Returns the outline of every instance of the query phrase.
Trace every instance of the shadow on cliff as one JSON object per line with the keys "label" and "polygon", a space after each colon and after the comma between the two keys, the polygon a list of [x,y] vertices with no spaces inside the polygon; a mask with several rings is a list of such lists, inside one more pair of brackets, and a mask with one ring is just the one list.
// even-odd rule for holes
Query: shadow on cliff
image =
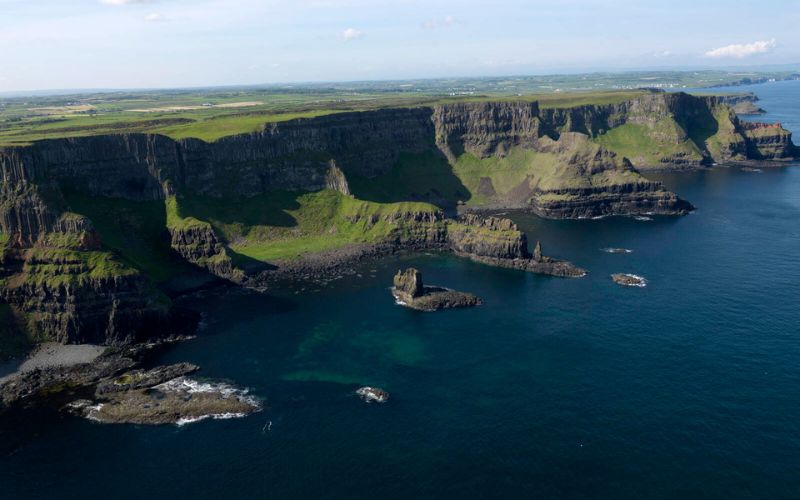
{"label": "shadow on cliff", "polygon": [[710,110],[706,107],[701,107],[688,123],[681,124],[685,129],[689,137],[697,146],[702,152],[707,150],[706,141],[713,136],[719,131],[719,123]]}
{"label": "shadow on cliff", "polygon": [[393,167],[389,172],[373,178],[351,175],[348,180],[351,191],[356,198],[369,201],[384,203],[407,201],[422,201],[432,203],[444,209],[454,209],[459,201],[468,201],[472,196],[469,190],[454,173],[452,168],[444,154],[436,149],[421,153],[402,153]]}
{"label": "shadow on cliff", "polygon": [[273,191],[268,193],[248,198],[184,198],[181,202],[181,210],[184,215],[193,217],[205,221],[213,221],[217,224],[252,226],[270,226],[288,228],[298,226],[298,221],[288,211],[300,209],[301,205],[298,199],[304,192]]}

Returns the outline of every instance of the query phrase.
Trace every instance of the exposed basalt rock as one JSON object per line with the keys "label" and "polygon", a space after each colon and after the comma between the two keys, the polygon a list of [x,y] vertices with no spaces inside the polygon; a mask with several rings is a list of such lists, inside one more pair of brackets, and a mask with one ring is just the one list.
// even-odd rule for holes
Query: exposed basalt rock
{"label": "exposed basalt rock", "polygon": [[10,304],[27,318],[28,327],[38,340],[53,340],[64,343],[121,344],[158,336],[183,333],[194,328],[197,319],[170,309],[168,299],[158,291],[137,271],[117,265],[111,256],[103,252],[82,252],[78,251],[34,248],[26,250],[7,250],[3,253],[1,270],[6,276],[0,289],[0,299]]}
{"label": "exposed basalt rock", "polygon": [[350,190],[349,185],[343,171],[336,166],[335,161],[331,160],[329,163],[329,167],[326,176],[326,188],[336,191],[347,196],[352,196]]}
{"label": "exposed basalt rock", "polygon": [[368,403],[376,402],[379,403],[386,403],[389,399],[389,393],[381,388],[366,386],[356,389],[355,393],[364,401]]}
{"label": "exposed basalt rock", "polygon": [[59,366],[34,369],[20,374],[10,380],[0,383],[0,410],[25,401],[37,402],[37,398],[43,398],[93,386],[110,377],[114,377],[123,372],[136,366],[141,349],[134,349],[108,350],[92,362],[71,366]]}
{"label": "exposed basalt rock", "polygon": [[516,225],[508,219],[492,217],[484,218],[470,214],[461,218],[456,222],[450,223],[448,227],[448,238],[453,252],[457,255],[479,262],[490,265],[561,277],[582,277],[586,275],[586,271],[568,262],[544,256],[539,241],[533,254],[528,251],[526,235],[517,229]]}
{"label": "exposed basalt rock", "polygon": [[123,374],[116,378],[105,380],[96,387],[95,394],[98,396],[105,396],[109,394],[150,388],[184,376],[189,375],[199,370],[199,366],[186,362],[163,366],[148,370],[139,369],[130,371]]}
{"label": "exposed basalt rock", "polygon": [[796,149],[792,142],[791,138],[792,134],[783,128],[780,123],[770,124],[746,122],[742,120],[739,124],[743,132],[746,141],[747,151],[747,157],[753,159],[776,160],[793,158],[796,154]]}
{"label": "exposed basalt rock", "polygon": [[424,295],[424,286],[421,273],[416,268],[409,268],[404,271],[398,271],[393,280],[394,287],[393,291],[395,295],[400,300],[410,300]]}
{"label": "exposed basalt rock", "polygon": [[215,276],[237,283],[242,283],[245,278],[244,272],[235,267],[223,243],[217,236],[211,224],[197,220],[175,227],[170,227],[171,247],[176,253],[189,262],[205,269]]}
{"label": "exposed basalt rock", "polygon": [[637,287],[645,287],[647,283],[646,279],[640,276],[632,274],[622,273],[617,273],[611,275],[612,280],[617,284],[622,286]]}
{"label": "exposed basalt rock", "polygon": [[521,259],[530,257],[527,247],[527,238],[510,219],[506,219],[494,217],[483,217],[473,214],[466,214],[448,225],[448,239],[451,249],[457,254],[462,255],[486,257],[500,259]]}
{"label": "exposed basalt rock", "polygon": [[760,99],[753,93],[746,93],[744,94],[732,94],[719,96],[719,102],[729,105],[736,114],[741,115],[747,115],[766,114],[765,110],[761,108],[756,104]]}
{"label": "exposed basalt rock", "polygon": [[394,278],[394,285],[392,293],[397,303],[406,307],[423,311],[434,311],[443,309],[473,307],[481,304],[482,300],[475,295],[436,286],[424,286],[422,276],[418,269],[410,268],[403,271],[398,271]]}
{"label": "exposed basalt rock", "polygon": [[[163,424],[185,424],[209,418],[229,418],[242,417],[261,410],[260,402],[244,389],[220,382],[202,382],[180,375],[197,370],[196,365],[180,364],[144,371],[139,370],[123,374],[116,381],[103,383],[97,388],[94,401],[82,400],[72,402],[66,409],[92,420],[103,423],[156,425]],[[127,380],[136,380],[135,384],[127,384]]]}
{"label": "exposed basalt rock", "polygon": [[535,148],[541,135],[538,103],[506,102],[487,102],[483,103],[460,103],[434,106],[432,120],[435,125],[436,144],[451,162],[466,151],[480,157],[504,153],[516,146]]}
{"label": "exposed basalt rock", "polygon": [[534,193],[530,199],[530,208],[538,215],[548,218],[587,218],[621,214],[642,214],[681,215],[686,214],[695,209],[692,205],[671,192],[664,189],[659,183],[653,182],[636,183],[616,185],[610,188],[584,188],[541,191]]}

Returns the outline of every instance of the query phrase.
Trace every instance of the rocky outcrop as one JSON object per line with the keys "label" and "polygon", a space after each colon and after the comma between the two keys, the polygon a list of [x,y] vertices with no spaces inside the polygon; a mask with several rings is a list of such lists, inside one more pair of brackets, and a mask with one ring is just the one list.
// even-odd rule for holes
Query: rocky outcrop
{"label": "rocky outcrop", "polygon": [[538,103],[508,102],[484,102],[482,103],[462,103],[439,105],[433,108],[432,120],[435,126],[436,144],[452,163],[463,153],[468,152],[480,157],[506,153],[513,147],[522,147],[535,148],[542,134],[540,123]]}
{"label": "rocky outcrop", "polygon": [[778,160],[794,158],[797,152],[791,138],[792,134],[783,128],[780,123],[769,124],[763,123],[757,123],[741,121],[739,124],[745,139],[747,150],[747,158],[759,160]]}
{"label": "rocky outcrop", "polygon": [[239,269],[235,267],[223,243],[217,236],[210,223],[195,220],[184,220],[179,224],[170,227],[171,247],[176,253],[189,262],[205,269],[215,276],[237,283],[242,283],[244,279],[244,273]]}
{"label": "rocky outcrop", "polygon": [[404,271],[398,271],[393,280],[393,293],[398,300],[410,301],[425,294],[424,286],[421,273],[417,269],[409,268]]}
{"label": "rocky outcrop", "polygon": [[329,163],[329,167],[326,176],[326,188],[340,193],[347,196],[352,196],[346,177],[343,171],[337,167],[335,161],[331,160]]}
{"label": "rocky outcrop", "polygon": [[533,255],[528,250],[526,237],[510,219],[492,217],[484,218],[471,214],[461,217],[458,221],[448,224],[448,238],[452,251],[457,255],[479,262],[490,265],[561,277],[583,277],[587,272],[569,262],[551,258],[542,255],[541,245],[538,241]]}
{"label": "rocky outcrop", "polygon": [[423,311],[434,311],[445,309],[471,307],[482,304],[482,300],[474,295],[437,286],[424,286],[422,276],[418,269],[410,268],[403,271],[398,271],[394,278],[394,285],[391,290],[396,302],[401,305],[410,308]]}
{"label": "rocky outcrop", "polygon": [[542,190],[533,193],[530,199],[530,208],[538,215],[548,218],[590,218],[621,214],[641,214],[684,215],[695,209],[690,203],[678,197],[675,193],[667,191],[659,182],[643,181],[619,184],[606,188],[598,187]]}
{"label": "rocky outcrop", "polygon": [[640,276],[632,274],[624,273],[616,273],[611,275],[611,279],[617,284],[622,286],[635,287],[645,287],[647,284],[647,280]]}
{"label": "rocky outcrop", "polygon": [[760,99],[753,93],[749,92],[750,93],[719,95],[719,102],[723,103],[731,107],[734,112],[738,115],[749,115],[766,114],[765,110],[761,108],[756,104]]}
{"label": "rocky outcrop", "polygon": [[188,363],[181,363],[148,370],[136,370],[125,373],[114,379],[106,379],[97,386],[93,400],[77,400],[68,404],[65,409],[75,414],[97,422],[106,423],[152,425],[175,424],[182,425],[206,419],[243,417],[261,410],[261,403],[244,389],[220,382],[200,381],[186,376],[199,368]]}

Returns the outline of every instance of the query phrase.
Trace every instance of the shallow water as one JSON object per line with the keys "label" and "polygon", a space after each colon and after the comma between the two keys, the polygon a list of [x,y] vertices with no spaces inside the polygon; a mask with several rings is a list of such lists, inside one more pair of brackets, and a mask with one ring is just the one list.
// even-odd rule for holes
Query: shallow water
{"label": "shallow water", "polygon": [[[449,256],[427,255],[372,263],[326,289],[266,296],[243,291],[201,298],[193,305],[204,312],[206,325],[197,338],[164,351],[158,362],[190,361],[203,366],[202,375],[232,379],[266,400],[266,411],[243,419],[205,421],[180,427],[107,426],[41,411],[3,421],[0,473],[3,497],[91,496],[208,498],[511,497],[795,497],[800,489],[800,223],[800,167],[785,167],[756,173],[724,168],[684,174],[665,174],[658,177],[699,209],[681,218],[545,221],[532,216],[512,215],[533,240],[541,239],[545,253],[571,260],[591,271],[584,279],[557,279],[488,267]],[[420,267],[427,282],[478,294],[486,303],[476,309],[422,313],[396,306],[387,288],[399,266]],[[800,81],[786,90],[779,84],[754,87],[766,109],[789,109],[784,92],[800,103]],[[360,384],[381,386],[392,394],[388,404],[364,404],[353,392]],[[608,275],[618,272],[638,274],[649,280],[646,288],[616,286]],[[790,116],[770,115],[800,133],[800,109]],[[607,247],[629,248],[630,254],[606,254]]]}

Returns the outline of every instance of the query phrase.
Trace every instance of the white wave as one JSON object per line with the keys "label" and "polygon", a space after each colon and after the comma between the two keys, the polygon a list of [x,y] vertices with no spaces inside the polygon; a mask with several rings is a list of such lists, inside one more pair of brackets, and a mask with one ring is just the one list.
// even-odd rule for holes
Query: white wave
{"label": "white wave", "polygon": [[651,221],[653,220],[652,217],[644,216],[635,216],[634,219],[638,221]]}
{"label": "white wave", "polygon": [[84,407],[84,415],[86,419],[98,422],[102,422],[103,421],[96,416],[96,412],[99,412],[103,408],[104,404],[99,402],[98,404]]}
{"label": "white wave", "polygon": [[197,380],[186,377],[179,377],[163,383],[154,388],[166,392],[185,392],[190,394],[199,393],[216,393],[227,399],[232,397],[249,404],[256,408],[260,408],[260,401],[255,397],[249,394],[248,388],[240,388],[221,382],[201,382]]}
{"label": "white wave", "polygon": [[222,413],[220,414],[209,414],[193,417],[185,417],[179,418],[176,422],[176,426],[182,426],[202,421],[208,419],[221,420],[238,418],[242,418],[247,415],[244,413]]}
{"label": "white wave", "polygon": [[629,254],[633,252],[632,250],[624,248],[607,247],[605,248],[601,248],[601,251],[608,253],[622,253]]}

